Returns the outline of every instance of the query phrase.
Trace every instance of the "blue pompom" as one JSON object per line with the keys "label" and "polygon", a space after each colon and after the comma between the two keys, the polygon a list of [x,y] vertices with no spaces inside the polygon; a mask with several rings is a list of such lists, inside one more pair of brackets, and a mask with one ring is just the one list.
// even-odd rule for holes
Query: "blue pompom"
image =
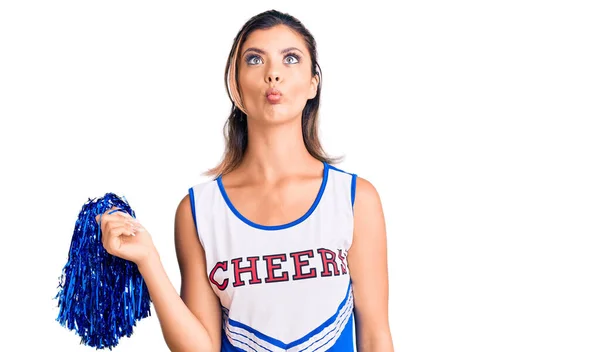
{"label": "blue pompom", "polygon": [[126,335],[130,337],[137,320],[150,316],[150,307],[151,301],[148,289],[135,263],[123,259],[109,254],[102,245],[100,227],[94,218],[113,207],[118,207],[135,218],[135,214],[126,201],[112,193],[108,193],[103,197],[96,199],[89,199],[82,208],[77,219],[69,251],[68,261],[63,269],[59,284],[58,300],[59,314],[56,320],[63,326],[75,331],[81,338],[81,343],[99,349],[107,348],[111,349],[117,345],[120,338]]}

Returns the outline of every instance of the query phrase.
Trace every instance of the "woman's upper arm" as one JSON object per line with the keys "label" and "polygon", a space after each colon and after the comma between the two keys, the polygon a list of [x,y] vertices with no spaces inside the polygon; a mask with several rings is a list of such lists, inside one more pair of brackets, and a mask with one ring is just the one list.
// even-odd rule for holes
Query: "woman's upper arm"
{"label": "woman's upper arm", "polygon": [[221,309],[219,300],[210,285],[206,272],[206,263],[204,250],[199,240],[192,213],[189,194],[181,200],[177,208],[175,219],[175,245],[177,258],[181,274],[181,288],[180,295],[185,304],[200,321],[209,334],[216,351],[220,351],[221,339]]}
{"label": "woman's upper arm", "polygon": [[388,281],[386,230],[382,206],[378,192],[372,184],[363,178],[357,177],[354,207],[354,226],[353,243],[348,252],[347,259],[353,287],[356,319],[358,351],[393,351],[392,341],[388,316],[388,298],[389,294]]}

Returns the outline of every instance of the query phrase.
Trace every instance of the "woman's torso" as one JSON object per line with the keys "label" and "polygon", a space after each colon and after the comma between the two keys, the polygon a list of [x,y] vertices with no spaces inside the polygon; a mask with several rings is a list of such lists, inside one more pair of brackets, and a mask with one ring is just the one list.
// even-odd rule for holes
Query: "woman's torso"
{"label": "woman's torso", "polygon": [[195,185],[189,189],[196,227],[206,255],[207,273],[213,289],[220,299],[223,313],[222,351],[354,351],[354,324],[352,286],[346,256],[352,243],[353,223],[353,205],[356,176],[325,163],[321,186],[309,210],[301,217],[284,225],[265,226],[252,222],[239,212],[230,200],[220,178]]}

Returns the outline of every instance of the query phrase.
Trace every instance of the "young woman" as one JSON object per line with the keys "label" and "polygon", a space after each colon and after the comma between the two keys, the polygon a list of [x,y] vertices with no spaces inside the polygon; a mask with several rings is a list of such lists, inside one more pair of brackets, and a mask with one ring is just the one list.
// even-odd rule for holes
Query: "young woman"
{"label": "young woman", "polygon": [[102,216],[103,245],[110,253],[136,263],[146,282],[167,344],[172,351],[393,351],[388,318],[388,282],[385,223],[379,194],[367,180],[332,166],[334,161],[323,153],[317,134],[317,122],[321,85],[315,40],[307,29],[294,17],[272,10],[251,18],[236,36],[226,67],[225,81],[233,108],[226,124],[227,147],[221,164],[207,172],[213,179],[191,187],[177,208],[175,219],[175,243],[181,274],[181,291],[179,295],[167,276],[149,234],[138,221],[121,212]]}

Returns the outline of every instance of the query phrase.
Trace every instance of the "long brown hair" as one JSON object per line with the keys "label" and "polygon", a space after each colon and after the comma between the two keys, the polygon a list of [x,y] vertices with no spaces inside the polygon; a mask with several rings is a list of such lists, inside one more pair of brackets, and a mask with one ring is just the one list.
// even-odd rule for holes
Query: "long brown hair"
{"label": "long brown hair", "polygon": [[225,86],[229,97],[232,103],[231,112],[223,128],[226,145],[222,160],[217,166],[203,173],[204,175],[217,177],[232,171],[241,163],[248,143],[247,115],[244,109],[239,89],[237,70],[239,51],[250,34],[254,31],[260,29],[267,29],[281,24],[285,25],[303,37],[310,54],[313,76],[318,75],[318,84],[316,96],[312,99],[308,100],[302,112],[302,131],[304,143],[309,153],[315,158],[330,164],[339,163],[344,157],[330,157],[323,151],[318,135],[318,120],[322,78],[321,69],[317,61],[316,41],[312,35],[299,20],[292,16],[275,10],[268,10],[249,19],[239,31],[234,40],[225,69]]}

